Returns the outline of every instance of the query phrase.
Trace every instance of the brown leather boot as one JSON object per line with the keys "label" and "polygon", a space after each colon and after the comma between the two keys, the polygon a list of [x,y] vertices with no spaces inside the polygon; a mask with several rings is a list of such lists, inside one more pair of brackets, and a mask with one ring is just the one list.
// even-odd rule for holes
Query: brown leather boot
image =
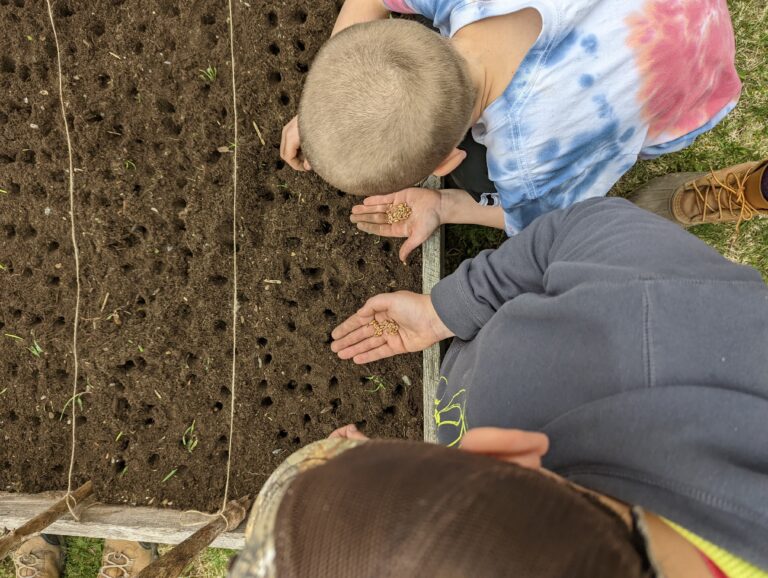
{"label": "brown leather boot", "polygon": [[135,576],[156,558],[156,549],[154,545],[131,541],[115,540],[106,540],[104,546],[101,567],[97,578],[130,578]]}
{"label": "brown leather boot", "polygon": [[63,541],[56,536],[35,536],[25,541],[15,552],[13,558],[17,578],[58,578],[63,574],[64,564],[64,554]]}
{"label": "brown leather boot", "polygon": [[761,184],[763,176],[768,168],[768,159],[760,161],[744,163],[708,173],[676,173],[654,179],[630,195],[629,200],[637,205],[686,227],[704,223],[722,223],[733,222],[740,223],[758,216],[768,216],[768,200],[762,195]]}

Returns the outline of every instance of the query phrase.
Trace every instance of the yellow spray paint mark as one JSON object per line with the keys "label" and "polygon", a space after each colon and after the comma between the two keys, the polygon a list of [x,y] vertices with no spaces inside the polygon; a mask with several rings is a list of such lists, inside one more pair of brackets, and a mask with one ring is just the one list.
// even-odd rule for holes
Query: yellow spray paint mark
{"label": "yellow spray paint mark", "polygon": [[[466,389],[461,389],[452,395],[445,405],[442,398],[434,400],[435,409],[433,413],[438,432],[440,428],[451,427],[456,428],[456,438],[446,445],[451,448],[459,443],[468,429],[466,418]],[[440,382],[448,383],[446,377],[441,377]]]}

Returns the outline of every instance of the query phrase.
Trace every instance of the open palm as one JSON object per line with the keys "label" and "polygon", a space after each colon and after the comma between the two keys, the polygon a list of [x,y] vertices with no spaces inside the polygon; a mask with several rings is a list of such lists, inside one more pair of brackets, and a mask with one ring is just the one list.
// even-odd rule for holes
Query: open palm
{"label": "open palm", "polygon": [[[441,223],[440,211],[442,199],[440,191],[429,189],[412,187],[387,195],[379,195],[367,197],[362,205],[353,206],[350,219],[362,231],[377,235],[389,237],[407,237],[400,250],[399,257],[404,263],[412,251],[423,243]],[[390,207],[405,202],[413,212],[407,219],[389,225],[387,214]]]}
{"label": "open palm", "polygon": [[[445,326],[437,315],[429,296],[405,291],[380,294],[369,299],[363,307],[332,331],[333,342],[330,347],[342,359],[353,359],[354,363],[362,364],[403,353],[421,351],[441,340],[453,335]],[[384,332],[377,336],[374,327],[370,324],[374,319],[378,322],[393,321],[400,327],[396,333]]]}

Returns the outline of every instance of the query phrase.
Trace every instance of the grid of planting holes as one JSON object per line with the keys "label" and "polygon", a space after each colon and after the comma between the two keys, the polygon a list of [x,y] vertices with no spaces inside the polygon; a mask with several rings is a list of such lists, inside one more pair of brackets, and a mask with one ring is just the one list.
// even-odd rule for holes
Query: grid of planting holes
{"label": "grid of planting holes", "polygon": [[[232,122],[227,3],[166,0],[113,0],[86,4],[60,0],[53,5],[61,50],[67,116],[74,150],[75,208],[82,281],[78,398],[72,401],[72,323],[75,277],[69,230],[65,140],[58,102],[55,50],[44,4],[27,0],[0,1],[0,181],[0,435],[0,490],[31,492],[66,488],[71,408],[78,404],[75,484],[92,478],[101,501],[215,510],[220,504],[228,455],[232,312]],[[346,423],[356,423],[372,436],[421,437],[421,356],[403,356],[362,367],[336,359],[329,350],[330,330],[376,292],[420,288],[420,258],[405,268],[396,260],[399,242],[358,233],[347,219],[355,199],[331,189],[313,174],[295,173],[279,159],[280,129],[295,113],[303,79],[337,15],[339,4],[325,1],[316,6],[295,0],[287,2],[233,2],[238,102],[238,372],[230,497],[253,493],[288,453]]]}

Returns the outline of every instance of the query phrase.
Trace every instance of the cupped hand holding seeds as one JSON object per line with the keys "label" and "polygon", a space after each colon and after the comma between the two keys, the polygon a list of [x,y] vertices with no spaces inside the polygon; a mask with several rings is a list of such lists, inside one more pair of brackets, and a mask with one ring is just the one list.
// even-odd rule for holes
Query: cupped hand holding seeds
{"label": "cupped hand holding seeds", "polygon": [[436,313],[429,296],[405,291],[380,294],[369,299],[364,306],[333,330],[331,349],[342,359],[351,359],[359,365],[403,353],[421,351],[443,339],[454,336],[452,332],[445,326]]}
{"label": "cupped hand holding seeds", "polygon": [[[366,197],[362,205],[353,206],[350,220],[362,231],[377,235],[389,237],[408,237],[400,249],[399,256],[400,260],[405,262],[412,251],[426,241],[432,233],[441,223],[441,193],[435,190],[413,187],[391,194]],[[404,204],[411,212],[407,217],[392,222],[392,209]]]}

